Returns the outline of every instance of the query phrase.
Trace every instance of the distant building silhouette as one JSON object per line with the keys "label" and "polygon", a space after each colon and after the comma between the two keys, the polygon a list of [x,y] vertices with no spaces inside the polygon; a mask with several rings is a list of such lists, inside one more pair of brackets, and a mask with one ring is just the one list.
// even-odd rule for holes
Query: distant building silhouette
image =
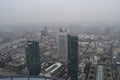
{"label": "distant building silhouette", "polygon": [[74,80],[78,80],[78,37],[75,35],[68,35],[68,73],[71,79]]}
{"label": "distant building silhouette", "polygon": [[105,35],[110,35],[111,31],[112,30],[108,27],[107,27],[103,30],[105,30]]}
{"label": "distant building silhouette", "polygon": [[48,36],[48,30],[46,26],[42,32],[41,30],[41,35],[44,36]]}
{"label": "distant building silhouette", "polygon": [[35,41],[28,41],[27,44],[26,49],[25,47],[26,55],[27,65],[29,72],[30,75],[38,75],[41,71],[40,60],[40,56],[39,43]]}

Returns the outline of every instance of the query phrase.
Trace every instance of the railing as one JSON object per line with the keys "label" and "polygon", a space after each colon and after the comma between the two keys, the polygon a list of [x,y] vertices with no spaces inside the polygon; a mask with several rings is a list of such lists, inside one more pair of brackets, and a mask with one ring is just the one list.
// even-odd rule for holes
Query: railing
{"label": "railing", "polygon": [[68,79],[55,78],[42,76],[33,76],[29,75],[31,76],[0,76],[0,80],[66,80]]}

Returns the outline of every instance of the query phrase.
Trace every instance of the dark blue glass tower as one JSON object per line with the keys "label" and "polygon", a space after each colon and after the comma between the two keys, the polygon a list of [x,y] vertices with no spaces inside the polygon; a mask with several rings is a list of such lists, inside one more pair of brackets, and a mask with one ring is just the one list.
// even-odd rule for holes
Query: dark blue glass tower
{"label": "dark blue glass tower", "polygon": [[68,35],[68,73],[71,79],[74,80],[78,80],[78,37],[75,35]]}
{"label": "dark blue glass tower", "polygon": [[29,72],[30,75],[38,75],[41,71],[40,60],[40,56],[39,43],[35,41],[29,41],[28,40],[27,45],[25,49],[26,53],[26,57],[27,65]]}

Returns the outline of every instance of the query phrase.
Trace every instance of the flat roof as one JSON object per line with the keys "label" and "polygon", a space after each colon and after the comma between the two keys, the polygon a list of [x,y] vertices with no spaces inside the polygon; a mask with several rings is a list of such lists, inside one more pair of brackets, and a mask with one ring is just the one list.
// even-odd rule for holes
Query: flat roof
{"label": "flat roof", "polygon": [[63,65],[60,63],[56,63],[52,65],[46,69],[44,70],[47,72],[53,72],[57,69]]}
{"label": "flat roof", "polygon": [[97,75],[97,80],[103,80],[103,66],[101,65],[98,66]]}
{"label": "flat roof", "polygon": [[8,64],[12,66],[17,67],[21,65],[25,64],[25,61],[16,60],[16,61],[9,62]]}
{"label": "flat roof", "polygon": [[60,63],[54,63],[54,64],[50,66],[46,69],[45,68],[45,73],[43,75],[51,77],[51,73],[52,73],[62,66],[62,64]]}

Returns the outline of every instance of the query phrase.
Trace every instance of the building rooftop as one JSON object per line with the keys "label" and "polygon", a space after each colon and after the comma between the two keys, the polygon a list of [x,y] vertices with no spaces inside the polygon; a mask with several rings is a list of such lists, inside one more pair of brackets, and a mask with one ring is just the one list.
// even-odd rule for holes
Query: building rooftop
{"label": "building rooftop", "polygon": [[56,63],[52,65],[46,69],[45,70],[44,76],[45,75],[50,77],[51,75],[51,73],[53,73],[63,65],[60,63]]}
{"label": "building rooftop", "polygon": [[89,75],[88,76],[88,80],[94,80],[96,76],[95,77],[96,73],[96,65],[94,65],[92,64],[90,68]]}
{"label": "building rooftop", "polygon": [[97,76],[97,80],[103,80],[103,66],[101,65],[98,66]]}
{"label": "building rooftop", "polygon": [[17,67],[21,65],[25,64],[25,61],[15,60],[17,61],[13,61],[8,64],[15,67]]}

